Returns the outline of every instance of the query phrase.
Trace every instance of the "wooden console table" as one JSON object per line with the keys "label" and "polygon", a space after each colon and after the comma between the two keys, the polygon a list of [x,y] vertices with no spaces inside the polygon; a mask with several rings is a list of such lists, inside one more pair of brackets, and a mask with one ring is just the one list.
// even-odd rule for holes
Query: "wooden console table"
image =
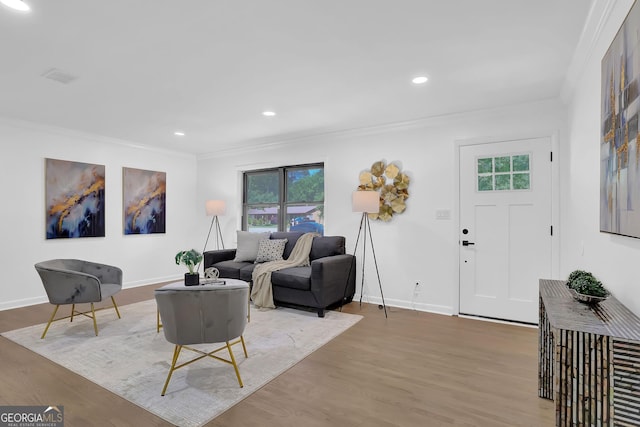
{"label": "wooden console table", "polygon": [[640,319],[613,297],[593,306],[576,301],[567,287],[565,281],[539,279],[539,397],[555,400],[557,426],[640,426]]}

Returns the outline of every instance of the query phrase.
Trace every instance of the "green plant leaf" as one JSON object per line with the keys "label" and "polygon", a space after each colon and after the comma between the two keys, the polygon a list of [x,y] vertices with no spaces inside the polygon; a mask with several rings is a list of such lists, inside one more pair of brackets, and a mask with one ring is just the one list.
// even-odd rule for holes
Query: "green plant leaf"
{"label": "green plant leaf", "polygon": [[605,297],[609,295],[609,293],[603,285],[592,273],[580,270],[576,270],[569,275],[567,284],[570,288],[581,294],[600,297]]}
{"label": "green plant leaf", "polygon": [[203,255],[195,249],[190,249],[192,250],[178,252],[175,257],[176,264],[182,264],[186,266],[190,273],[194,274],[196,265],[197,265],[203,260]]}

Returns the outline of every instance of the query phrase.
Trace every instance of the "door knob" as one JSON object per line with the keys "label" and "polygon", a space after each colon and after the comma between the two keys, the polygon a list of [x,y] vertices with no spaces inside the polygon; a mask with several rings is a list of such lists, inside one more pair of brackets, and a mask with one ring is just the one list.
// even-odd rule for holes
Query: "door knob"
{"label": "door knob", "polygon": [[462,243],[463,246],[468,246],[475,245],[475,243],[474,242],[470,242],[467,240],[463,240]]}

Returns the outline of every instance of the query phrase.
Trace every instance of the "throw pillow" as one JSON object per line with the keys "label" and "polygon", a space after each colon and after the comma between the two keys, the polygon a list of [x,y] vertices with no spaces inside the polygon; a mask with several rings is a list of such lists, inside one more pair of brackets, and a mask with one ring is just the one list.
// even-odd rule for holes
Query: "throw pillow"
{"label": "throw pillow", "polygon": [[260,241],[268,239],[270,234],[269,232],[260,233],[256,233],[245,231],[237,231],[237,246],[236,255],[234,261],[237,262],[244,262],[242,261],[254,262],[257,256]]}
{"label": "throw pillow", "polygon": [[259,263],[271,261],[283,260],[283,255],[287,239],[267,239],[259,242],[259,246],[257,255],[255,263]]}

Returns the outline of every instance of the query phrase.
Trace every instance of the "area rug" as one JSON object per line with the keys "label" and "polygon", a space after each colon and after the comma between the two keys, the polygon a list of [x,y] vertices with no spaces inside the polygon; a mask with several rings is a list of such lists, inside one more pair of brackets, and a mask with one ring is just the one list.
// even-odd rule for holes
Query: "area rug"
{"label": "area rug", "polygon": [[[5,337],[55,362],[170,422],[180,426],[201,426],[217,416],[252,393],[360,320],[361,316],[327,310],[324,319],[313,313],[285,308],[263,311],[251,308],[251,320],[246,327],[244,336],[249,357],[245,358],[240,344],[233,349],[245,387],[240,388],[232,366],[207,358],[203,359],[174,372],[165,397],[160,396],[170,365],[174,346],[166,340],[162,331],[156,333],[156,304],[154,299],[121,307],[122,319],[118,319],[112,310],[98,312],[99,336],[95,337],[91,319],[79,317],[72,323],[65,321],[53,322],[44,340],[40,339],[44,324],[3,333]],[[186,360],[196,353],[184,351],[179,360]],[[213,346],[193,346],[203,349],[217,348]]]}

